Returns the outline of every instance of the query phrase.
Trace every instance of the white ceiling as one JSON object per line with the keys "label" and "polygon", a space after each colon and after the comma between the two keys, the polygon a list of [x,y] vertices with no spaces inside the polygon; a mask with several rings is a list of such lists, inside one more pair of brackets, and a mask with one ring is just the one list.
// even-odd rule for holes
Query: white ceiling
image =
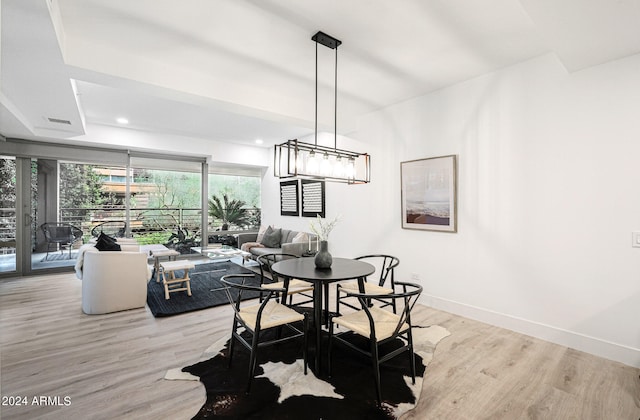
{"label": "white ceiling", "polygon": [[[554,53],[570,72],[640,52],[640,0],[405,0],[398,2],[379,0],[135,0],[1,0],[2,11],[1,45],[0,133],[7,137],[59,140],[90,137],[92,126],[116,125],[116,117],[127,117],[131,129],[203,139],[251,144],[259,137],[268,145],[312,133],[314,125],[315,44],[310,38],[319,29],[343,41],[338,50],[338,131],[347,134],[357,128],[358,116],[546,53]],[[334,51],[320,45],[318,50],[319,76],[319,129],[333,131],[333,77]],[[66,119],[70,124],[51,123],[46,118]]]}

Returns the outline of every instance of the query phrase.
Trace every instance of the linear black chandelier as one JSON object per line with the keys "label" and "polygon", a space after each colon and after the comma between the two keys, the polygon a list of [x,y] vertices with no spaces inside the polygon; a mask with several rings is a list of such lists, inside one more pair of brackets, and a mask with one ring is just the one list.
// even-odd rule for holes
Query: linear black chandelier
{"label": "linear black chandelier", "polygon": [[[319,179],[323,179],[327,181],[357,184],[370,182],[370,155],[337,148],[337,48],[343,42],[320,31],[311,38],[316,43],[315,68],[315,131],[314,144],[302,142],[295,139],[274,146],[274,176],[281,178],[289,178],[293,177]],[[335,50],[334,93],[334,148],[318,145],[318,43]]]}

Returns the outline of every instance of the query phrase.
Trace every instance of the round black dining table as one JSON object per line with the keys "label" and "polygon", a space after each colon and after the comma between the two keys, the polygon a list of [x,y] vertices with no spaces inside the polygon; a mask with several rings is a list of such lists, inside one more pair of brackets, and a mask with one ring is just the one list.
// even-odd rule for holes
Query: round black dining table
{"label": "round black dining table", "polygon": [[334,258],[330,269],[319,269],[315,267],[315,261],[313,257],[287,259],[274,263],[271,268],[273,272],[283,277],[286,289],[290,279],[294,278],[310,282],[314,285],[313,294],[313,323],[316,335],[315,344],[316,348],[315,365],[316,375],[320,375],[321,333],[323,302],[322,295],[325,288],[326,305],[325,309],[328,313],[328,284],[339,281],[353,279],[357,279],[362,291],[365,278],[375,272],[375,267],[367,262],[345,258]]}

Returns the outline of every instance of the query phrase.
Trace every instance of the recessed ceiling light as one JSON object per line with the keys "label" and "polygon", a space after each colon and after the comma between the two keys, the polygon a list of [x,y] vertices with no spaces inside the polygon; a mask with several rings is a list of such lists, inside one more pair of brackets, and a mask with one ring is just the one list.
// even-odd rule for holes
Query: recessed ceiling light
{"label": "recessed ceiling light", "polygon": [[127,124],[129,123],[128,119],[121,117],[120,117],[116,119],[117,123],[122,124]]}
{"label": "recessed ceiling light", "polygon": [[257,144],[263,144],[263,140],[261,139],[256,139],[255,142]]}

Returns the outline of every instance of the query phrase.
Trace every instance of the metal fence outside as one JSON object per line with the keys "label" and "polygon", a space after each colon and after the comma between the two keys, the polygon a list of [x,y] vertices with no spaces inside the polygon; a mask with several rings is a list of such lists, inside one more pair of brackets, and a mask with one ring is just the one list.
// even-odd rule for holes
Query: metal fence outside
{"label": "metal fence outside", "polygon": [[[144,244],[159,243],[163,244],[168,241],[171,236],[180,233],[186,235],[190,241],[200,243],[201,219],[202,210],[198,208],[135,208],[130,210],[130,217],[129,228],[132,235],[139,243]],[[60,209],[58,221],[74,225],[82,230],[84,242],[88,242],[92,236],[91,232],[94,227],[107,222],[123,222],[127,219],[124,207],[66,208]],[[14,208],[0,208],[0,243],[1,253],[15,253],[16,213]],[[214,237],[245,230],[257,230],[260,223],[260,209],[246,209],[252,223],[242,226],[230,226],[228,231],[222,231],[222,221],[208,217],[209,242]],[[39,227],[34,225],[32,229],[34,244],[36,232]]]}
{"label": "metal fence outside", "polygon": [[16,243],[15,244],[16,221],[16,212],[15,208],[0,208],[0,254],[11,254],[15,253],[15,249]]}
{"label": "metal fence outside", "polygon": [[[156,232],[173,233],[178,228],[192,232],[199,232],[201,228],[201,218],[202,210],[198,208],[154,208],[147,207],[143,208],[134,208],[130,209],[129,229],[134,236],[138,236]],[[77,226],[89,234],[95,226],[105,222],[126,220],[126,212],[124,207],[102,207],[100,208],[66,208],[60,210],[60,221]],[[234,230],[250,230],[259,228],[259,209],[246,209],[252,223],[242,226],[233,226]],[[213,232],[222,228],[222,221],[208,217],[209,232]]]}

